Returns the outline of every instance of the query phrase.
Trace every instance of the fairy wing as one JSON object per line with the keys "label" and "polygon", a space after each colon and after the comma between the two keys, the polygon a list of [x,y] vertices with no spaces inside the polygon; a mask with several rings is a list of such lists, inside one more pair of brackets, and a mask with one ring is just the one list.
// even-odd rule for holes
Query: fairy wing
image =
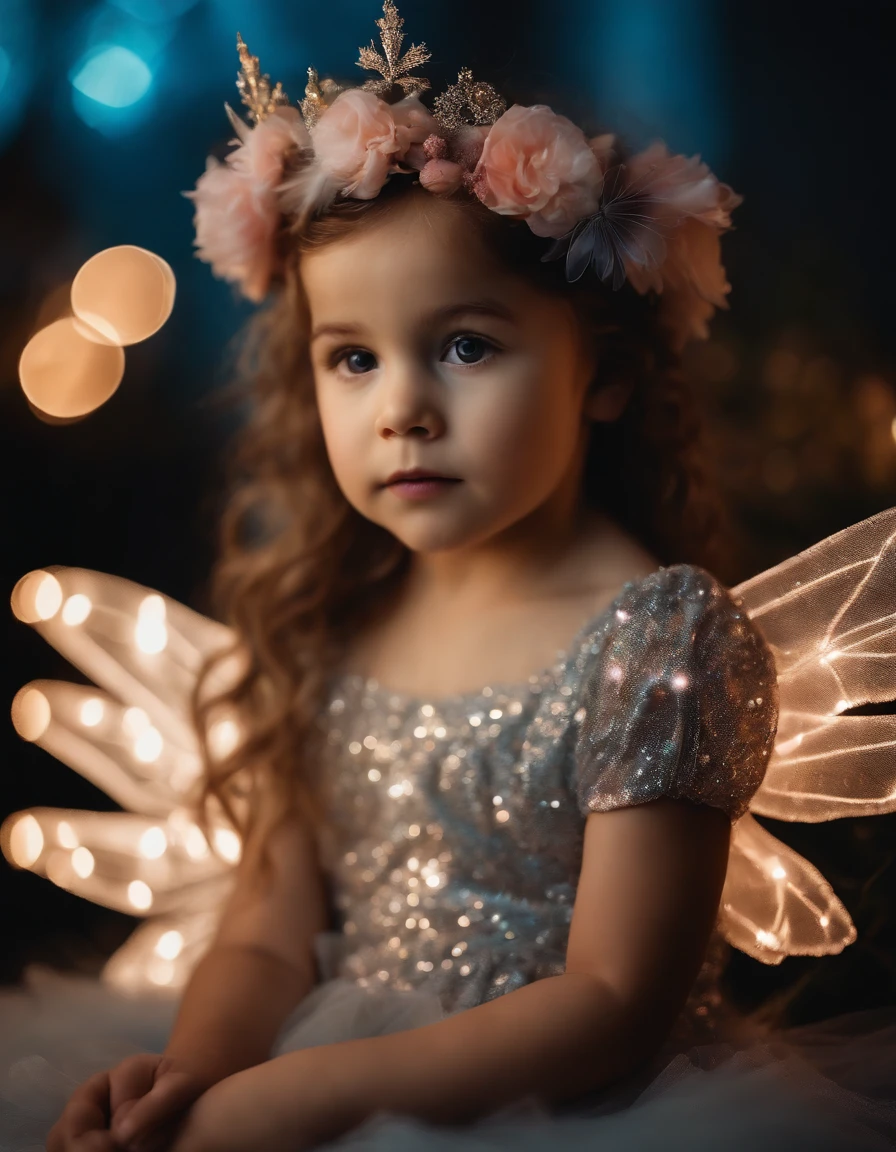
{"label": "fairy wing", "polygon": [[763,782],[751,801],[750,811],[735,825],[721,911],[721,929],[730,943],[765,963],[776,964],[790,954],[817,955],[837,953],[856,938],[850,916],[820,872],[753,819],[752,813],[789,821],[816,822],[850,816],[882,814],[896,810],[896,715],[841,716],[847,708],[896,699],[896,508],[891,508],[833,535],[732,589],[730,593],[762,630],[775,655],[779,690],[779,722],[776,741]]}
{"label": "fairy wing", "polygon": [[[104,813],[37,807],[9,816],[0,830],[3,852],[14,866],[27,868],[90,900],[147,919],[108,962],[103,978],[123,989],[179,989],[209,942],[241,848],[238,836],[224,824],[214,830],[211,846],[193,818],[190,797],[202,768],[190,701],[201,664],[211,652],[235,648],[231,630],[154,591],[124,579],[79,568],[56,568],[28,574],[13,592],[13,610],[95,683],[93,687],[40,679],[23,687],[12,704],[16,730],[101,788],[126,811]],[[223,749],[237,736],[234,724],[224,718],[212,735]]]}

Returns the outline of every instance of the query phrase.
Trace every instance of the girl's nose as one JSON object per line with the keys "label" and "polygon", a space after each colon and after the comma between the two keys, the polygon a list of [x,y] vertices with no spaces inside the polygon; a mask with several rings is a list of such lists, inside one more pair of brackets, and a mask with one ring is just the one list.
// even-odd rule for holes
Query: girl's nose
{"label": "girl's nose", "polygon": [[439,434],[445,425],[435,382],[428,378],[425,369],[419,365],[408,365],[403,367],[395,367],[381,378],[378,389],[379,404],[376,419],[376,428],[378,435],[385,437],[408,434],[413,432],[431,437]]}

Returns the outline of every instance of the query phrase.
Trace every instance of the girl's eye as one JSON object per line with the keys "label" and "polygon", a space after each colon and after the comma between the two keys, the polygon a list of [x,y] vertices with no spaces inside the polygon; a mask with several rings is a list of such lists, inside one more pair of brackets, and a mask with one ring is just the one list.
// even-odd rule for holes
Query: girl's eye
{"label": "girl's eye", "polygon": [[352,374],[361,374],[371,370],[375,365],[375,357],[371,352],[361,349],[355,349],[343,354],[340,359],[344,361]]}
{"label": "girl's eye", "polygon": [[447,361],[451,363],[460,364],[466,366],[470,366],[480,363],[489,356],[482,354],[494,346],[491,342],[482,337],[473,335],[464,335],[454,339],[448,349],[456,350],[459,361]]}

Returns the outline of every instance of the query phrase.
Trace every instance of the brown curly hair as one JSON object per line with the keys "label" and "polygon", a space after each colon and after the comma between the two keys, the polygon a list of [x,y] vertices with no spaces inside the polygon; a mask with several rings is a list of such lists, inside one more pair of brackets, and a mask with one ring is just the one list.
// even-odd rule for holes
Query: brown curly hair
{"label": "brown curly hair", "polygon": [[[219,807],[246,838],[259,815],[258,797],[267,796],[265,810],[279,815],[298,814],[315,823],[320,815],[315,786],[322,734],[318,721],[326,682],[347,637],[361,629],[407,570],[410,551],[387,531],[362,517],[341,493],[329,464],[317,409],[308,345],[308,309],[299,274],[302,255],[374,225],[407,196],[428,195],[410,175],[397,174],[370,200],[340,198],[323,214],[305,221],[284,220],[278,239],[280,266],[277,290],[249,324],[238,358],[237,379],[248,385],[252,416],[239,435],[234,458],[234,488],[222,520],[222,551],[213,579],[214,606],[235,630],[246,659],[240,679],[224,693],[207,691],[215,660],[206,669],[196,694],[195,715],[199,732],[204,734],[221,704],[233,708],[243,719],[243,740],[229,756],[216,758],[206,750],[199,809],[207,831],[209,807]],[[541,291],[568,300],[598,358],[597,387],[620,379],[633,386],[623,415],[612,424],[592,423],[583,476],[585,502],[608,513],[665,564],[685,561],[715,569],[724,543],[725,521],[717,484],[710,478],[699,412],[680,363],[659,322],[657,302],[626,287],[614,293],[590,273],[568,284],[562,260],[542,262],[546,244],[522,222],[500,217],[463,190],[448,197],[503,265]]]}

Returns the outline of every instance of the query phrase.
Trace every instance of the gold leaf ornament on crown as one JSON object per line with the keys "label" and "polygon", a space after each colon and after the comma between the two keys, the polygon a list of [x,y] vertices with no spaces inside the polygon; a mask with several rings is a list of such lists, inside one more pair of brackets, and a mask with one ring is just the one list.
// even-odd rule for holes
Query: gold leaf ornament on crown
{"label": "gold leaf ornament on crown", "polygon": [[[406,96],[418,95],[432,87],[427,77],[411,74],[432,57],[424,43],[412,45],[402,54],[403,21],[393,0],[384,0],[383,16],[375,22],[380,29],[381,53],[372,41],[367,47],[360,47],[356,66],[368,71],[379,72],[379,77],[366,80],[360,87],[385,99],[396,85]],[[432,114],[446,133],[453,133],[465,125],[491,125],[506,111],[506,102],[491,85],[474,79],[471,69],[463,67],[458,74],[458,80],[437,97]],[[241,65],[236,87],[253,123],[260,123],[278,107],[288,106],[290,102],[280,82],[272,86],[269,76],[261,73],[258,57],[252,55],[238,32],[237,45]],[[328,78],[321,80],[314,67],[308,67],[304,98],[298,105],[307,128],[312,128],[345,87]]]}
{"label": "gold leaf ornament on crown", "polygon": [[237,36],[237,48],[241,64],[236,83],[243,104],[247,107],[250,120],[257,124],[271,114],[277,107],[289,105],[289,100],[279,81],[272,88],[269,76],[261,73],[258,56],[252,56],[238,31]]}

